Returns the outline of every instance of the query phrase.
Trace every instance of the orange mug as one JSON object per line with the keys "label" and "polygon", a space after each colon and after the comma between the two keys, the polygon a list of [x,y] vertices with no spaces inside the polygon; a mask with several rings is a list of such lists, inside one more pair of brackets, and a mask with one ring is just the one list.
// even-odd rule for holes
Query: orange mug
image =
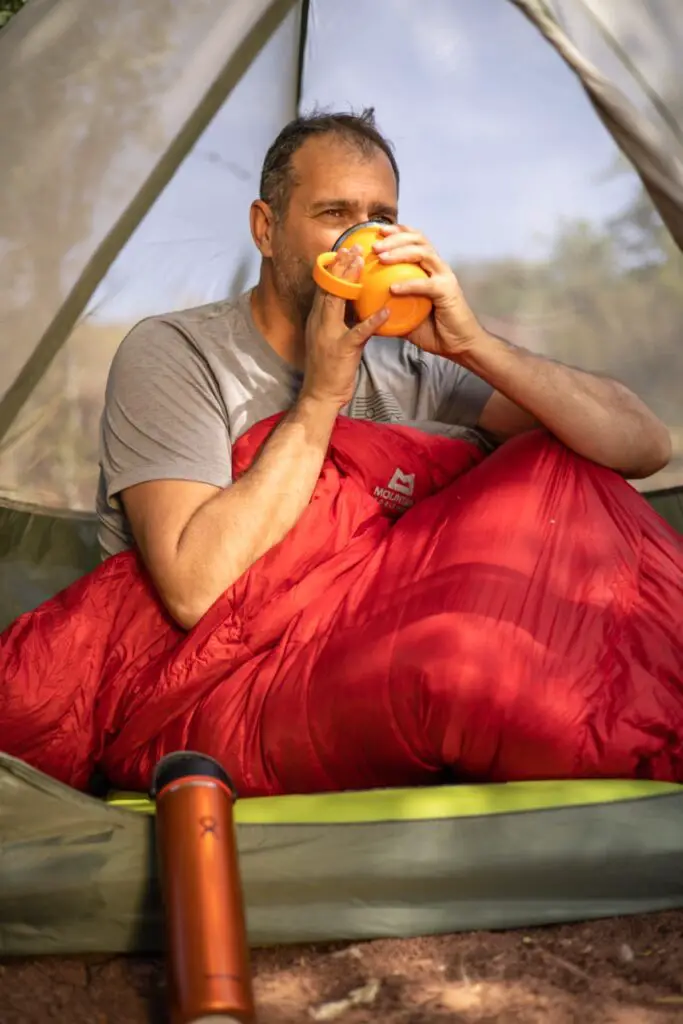
{"label": "orange mug", "polygon": [[[318,286],[329,293],[353,303],[355,313],[359,320],[364,320],[386,305],[389,311],[388,319],[376,330],[378,335],[393,337],[403,337],[413,332],[430,314],[432,307],[431,299],[423,296],[394,296],[389,289],[396,282],[429,276],[419,265],[407,263],[384,264],[373,251],[373,245],[381,236],[382,222],[369,221],[351,227],[338,238],[331,251],[319,255],[314,266],[313,277]],[[353,282],[336,277],[326,268],[335,260],[338,251],[342,246],[350,248],[355,245],[360,247],[364,262],[359,282]]]}

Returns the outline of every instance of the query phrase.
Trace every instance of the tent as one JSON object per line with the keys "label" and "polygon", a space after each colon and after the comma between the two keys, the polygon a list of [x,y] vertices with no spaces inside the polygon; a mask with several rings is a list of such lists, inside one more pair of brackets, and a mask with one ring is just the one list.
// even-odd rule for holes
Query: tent
{"label": "tent", "polygon": [[[350,7],[313,0],[146,1],[30,0],[0,32],[0,92],[4,99],[0,156],[0,628],[92,568],[98,561],[93,506],[97,468],[97,423],[109,361],[125,331],[145,315],[238,293],[253,280],[256,266],[245,217],[265,148],[282,124],[302,107],[373,105],[403,168],[402,218],[420,225],[454,264],[474,305],[494,328],[529,347],[621,378],[638,390],[670,426],[676,451],[669,468],[638,485],[662,516],[683,531],[683,433],[679,398],[683,367],[683,96],[677,71],[683,31],[675,0],[430,0],[418,9],[406,0],[378,0]],[[239,834],[251,939],[257,943],[412,934],[484,927],[508,927],[683,906],[683,791],[679,786],[614,780],[286,797],[239,802]],[[140,794],[78,794],[9,757],[0,756],[0,953],[157,950],[161,942],[150,805]]]}

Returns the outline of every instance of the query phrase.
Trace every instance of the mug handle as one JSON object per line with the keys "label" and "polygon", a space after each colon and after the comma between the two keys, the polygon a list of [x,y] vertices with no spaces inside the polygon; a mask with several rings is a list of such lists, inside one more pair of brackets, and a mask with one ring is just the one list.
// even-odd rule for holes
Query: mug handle
{"label": "mug handle", "polygon": [[358,282],[353,282],[338,278],[327,270],[327,266],[337,258],[337,252],[324,252],[317,257],[313,270],[313,279],[321,289],[339,298],[346,300],[356,300],[362,291],[362,284]]}

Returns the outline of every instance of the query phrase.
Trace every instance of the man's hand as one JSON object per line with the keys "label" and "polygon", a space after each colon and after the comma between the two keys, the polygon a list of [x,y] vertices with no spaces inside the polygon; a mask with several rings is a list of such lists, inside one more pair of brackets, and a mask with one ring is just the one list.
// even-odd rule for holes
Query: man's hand
{"label": "man's hand", "polygon": [[416,263],[430,276],[393,285],[393,294],[429,296],[433,303],[432,315],[408,339],[419,347],[458,363],[491,385],[495,389],[480,417],[479,426],[503,440],[541,424],[575,452],[631,478],[644,478],[665,467],[671,456],[671,439],[666,427],[641,400],[622,384],[549,360],[493,336],[482,327],[466,301],[454,273],[421,234],[403,226],[388,225],[382,229],[383,237],[374,247],[379,258],[386,263]]}
{"label": "man's hand", "polygon": [[[308,398],[341,408],[352,399],[358,369],[364,346],[389,315],[386,307],[349,329],[345,322],[346,301],[318,289],[306,326],[304,381],[301,394],[304,399]],[[349,250],[340,249],[336,259],[327,270],[336,276],[354,282],[358,281],[363,264],[359,248],[355,247]]]}
{"label": "man's hand", "polygon": [[381,227],[383,237],[374,244],[374,250],[382,263],[413,263],[419,266],[429,275],[427,279],[421,278],[397,283],[390,288],[394,295],[419,295],[427,297],[433,302],[433,311],[429,318],[410,335],[409,340],[424,350],[458,361],[458,357],[474,344],[483,330],[465,298],[452,268],[443,260],[424,236],[413,229],[400,225],[388,224]]}
{"label": "man's hand", "polygon": [[[384,310],[349,330],[344,321],[345,301],[318,291],[308,323],[304,383],[298,401],[271,434],[251,468],[225,490],[190,481],[161,479],[134,486],[122,491],[122,499],[138,547],[165,606],[180,625],[191,629],[221,594],[292,529],[310,501],[322,467],[339,409],[351,399],[363,346],[387,316]],[[332,270],[340,277],[357,278],[361,265],[357,253],[341,253]]]}

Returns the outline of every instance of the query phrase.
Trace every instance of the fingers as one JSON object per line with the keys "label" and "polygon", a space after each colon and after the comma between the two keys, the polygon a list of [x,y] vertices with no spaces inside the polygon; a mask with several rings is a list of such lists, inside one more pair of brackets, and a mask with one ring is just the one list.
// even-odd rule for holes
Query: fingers
{"label": "fingers", "polygon": [[[331,324],[337,322],[343,326],[346,308],[346,300],[337,297],[318,287],[311,312],[319,318],[320,323]],[[363,265],[362,253],[359,247],[355,246],[348,250],[344,248],[339,250],[334,261],[326,267],[330,273],[339,278],[355,282],[359,280]]]}
{"label": "fingers", "polygon": [[329,272],[340,278],[355,281],[359,279],[363,265],[362,252],[359,246],[354,246],[350,249],[342,248],[337,252],[335,260],[328,267]]}
{"label": "fingers", "polygon": [[403,263],[412,263],[421,265],[428,273],[441,273],[444,269],[442,261],[429,245],[416,243],[402,246],[379,253],[379,258],[382,263],[390,264]]}
{"label": "fingers", "polygon": [[439,298],[443,290],[443,286],[432,278],[417,278],[413,280],[407,280],[395,283],[390,286],[391,293],[395,295],[406,295],[423,296],[435,299]]}
{"label": "fingers", "polygon": [[376,242],[373,248],[381,262],[389,264],[396,263],[419,263],[428,273],[442,273],[450,270],[438,254],[421,233],[400,226],[388,236],[384,237]]}
{"label": "fingers", "polygon": [[396,233],[400,231],[411,230],[405,226],[393,223],[383,223],[379,225],[378,229],[382,235],[387,236]]}
{"label": "fingers", "polygon": [[[390,285],[390,292],[395,295],[404,295],[425,296],[437,301],[444,298],[444,281],[440,274],[436,276],[414,278],[396,282]],[[459,282],[451,268],[447,267],[450,284],[448,291],[461,294]]]}
{"label": "fingers", "polygon": [[385,251],[391,249],[397,245],[417,242],[426,244],[426,239],[421,233],[413,229],[402,226],[394,225],[387,225],[392,228],[391,235],[385,235],[382,230],[383,237],[379,239],[372,245],[375,252]]}
{"label": "fingers", "polygon": [[355,346],[362,346],[374,335],[379,328],[387,319],[389,315],[389,311],[385,306],[348,331],[348,338]]}
{"label": "fingers", "polygon": [[379,226],[378,231],[381,236],[373,245],[373,249],[376,251],[393,246],[396,242],[397,237],[410,236],[423,242],[426,242],[424,235],[413,228],[402,224],[384,224]]}

